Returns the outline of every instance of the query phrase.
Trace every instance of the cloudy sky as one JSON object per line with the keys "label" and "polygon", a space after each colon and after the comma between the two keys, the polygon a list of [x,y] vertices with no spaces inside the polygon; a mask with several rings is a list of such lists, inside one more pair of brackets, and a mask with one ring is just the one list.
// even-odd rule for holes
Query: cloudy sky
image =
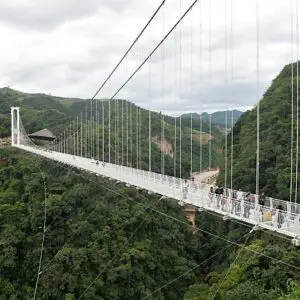
{"label": "cloudy sky", "polygon": [[[291,22],[292,10],[294,17],[293,28],[296,42],[296,0],[259,0],[260,32],[260,57],[259,88],[257,88],[257,75],[256,9],[254,0],[198,0],[192,10],[168,38],[166,42],[143,67],[117,97],[128,99],[141,106],[174,114],[190,111],[202,112],[236,108],[245,109],[254,105],[275,76],[280,72],[284,65],[292,61]],[[91,98],[98,88],[161,2],[161,0],[144,1],[140,0],[13,0],[0,0],[0,35],[2,40],[0,50],[0,86],[7,86],[27,92],[40,92],[59,96]],[[191,4],[194,0],[166,0],[164,7],[115,74],[98,96],[100,98],[107,98],[112,96],[150,52]],[[294,43],[294,54],[296,54],[296,44]]]}

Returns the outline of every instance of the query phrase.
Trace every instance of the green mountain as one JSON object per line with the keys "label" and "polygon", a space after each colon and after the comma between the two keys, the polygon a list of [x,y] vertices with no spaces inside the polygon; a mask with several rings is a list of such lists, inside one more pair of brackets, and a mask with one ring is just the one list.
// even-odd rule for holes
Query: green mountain
{"label": "green mountain", "polygon": [[[125,100],[99,100],[89,101],[82,99],[64,98],[41,94],[26,94],[7,88],[1,88],[0,93],[0,120],[1,138],[10,135],[10,106],[17,106],[21,107],[21,119],[28,134],[44,128],[50,129],[59,139],[59,135],[69,124],[78,130],[82,120],[84,142],[83,149],[86,156],[101,158],[103,133],[102,110],[104,110],[104,120],[105,160],[109,160],[109,138],[110,136],[111,161],[130,165],[134,167],[138,166],[143,169],[149,169],[148,151],[149,147],[149,111],[141,108]],[[180,129],[178,121],[175,134],[175,119],[169,116],[164,116],[155,112],[151,112],[151,131],[152,151],[151,170],[159,172],[163,172],[170,175],[174,175],[174,160],[176,160],[176,173],[178,177],[180,170],[179,163],[180,143],[179,139]],[[208,142],[211,138],[208,134],[208,124],[204,122],[202,135],[199,130],[199,125],[193,125],[192,140],[192,171],[197,172],[200,168],[200,140],[202,144],[202,169],[207,168],[209,163],[209,147]],[[189,177],[191,169],[191,132],[189,120],[183,120],[181,129],[182,139],[181,143],[182,151],[182,177]],[[212,126],[212,168],[218,165],[218,152],[219,144],[222,134],[218,127]],[[68,148],[72,153],[75,135],[68,139]],[[95,133],[93,139],[86,132],[91,130]],[[110,128],[110,133],[108,113],[109,109],[111,111]]]}
{"label": "green mountain", "polygon": [[[292,65],[287,65],[273,81],[271,85],[265,93],[260,101],[260,192],[264,192],[268,195],[284,199],[289,199],[291,154],[291,117],[292,113],[291,104],[291,75]],[[233,128],[234,141],[233,154],[233,184],[235,188],[241,188],[245,191],[255,192],[256,144],[256,125],[257,115],[256,108],[244,113]],[[293,163],[295,167],[296,143],[296,93],[297,79],[295,75],[294,80],[294,106],[293,110],[295,118],[294,123],[294,144]],[[224,182],[224,169],[221,165],[222,170],[219,180],[220,184]],[[230,139],[228,142],[228,160],[230,166]],[[295,180],[295,168],[292,176]],[[294,71],[297,67],[294,63]]]}
{"label": "green mountain", "polygon": [[[193,230],[182,213],[182,208],[175,202],[168,199],[161,200],[155,195],[102,178],[33,155],[16,149],[8,148],[0,150],[0,299],[17,300],[32,299],[38,270],[44,218],[44,200],[47,206],[46,217],[46,227],[42,261],[36,299],[89,300],[105,299],[120,300],[134,299],[191,300],[197,299],[210,300],[220,286],[215,299],[246,300],[271,300],[298,299],[299,291],[299,270],[289,265],[300,266],[300,252],[292,246],[290,242],[271,235],[266,232],[255,232],[246,239],[250,229],[234,222],[225,222],[220,218],[205,212],[197,214],[196,225],[200,230]],[[241,245],[247,242],[246,249],[227,243],[224,238]],[[250,251],[257,251],[260,256]],[[47,191],[45,200],[45,186]],[[237,255],[235,263],[231,266]]]}
{"label": "green mountain", "polygon": [[[224,222],[221,218],[206,212],[196,213],[196,231],[188,224],[181,207],[175,202],[168,199],[159,200],[158,196],[99,177],[9,147],[0,151],[0,299],[17,300],[33,298],[44,231],[45,236],[42,260],[36,299],[89,300],[103,299],[120,300],[158,299],[163,300],[209,300],[213,298],[217,300],[290,300],[299,298],[300,288],[299,277],[300,252],[287,241],[268,232],[258,231],[249,234],[249,228],[231,221]],[[23,124],[32,131],[47,127],[59,136],[60,128],[64,129],[86,105],[86,100],[71,100],[42,95],[30,95],[9,90],[9,94],[0,90],[0,109],[4,119],[10,119],[10,105],[21,105]],[[136,125],[136,112],[140,111],[144,121],[149,112],[140,109],[126,101],[111,102],[113,133],[110,140],[113,148],[120,143],[120,120],[125,118]],[[84,110],[84,132],[100,116],[102,107],[93,103]],[[183,128],[184,169],[188,172],[190,168],[189,161],[190,125],[188,119]],[[174,119],[164,116],[165,137],[174,145],[178,145],[174,139]],[[153,137],[161,135],[161,114],[153,113],[152,126]],[[85,148],[89,155],[97,154],[98,145],[87,136]],[[141,147],[147,147],[147,121],[141,124]],[[154,167],[160,169],[161,151],[153,144]],[[244,130],[237,132],[240,120],[235,127],[235,151],[239,150],[238,145],[243,139]],[[135,149],[138,132],[133,128],[131,137]],[[101,121],[94,128],[100,138],[102,133]],[[171,164],[173,160],[166,155],[165,160],[166,166],[172,171]],[[147,168],[147,157],[142,156],[142,167]],[[45,205],[46,203],[46,230],[43,230]],[[128,114],[122,114],[122,105],[128,107]],[[240,171],[248,169],[241,159]],[[46,97],[47,109],[39,102]],[[104,109],[108,110],[108,101],[102,101]],[[0,124],[9,131],[9,122]],[[108,132],[106,125],[104,130],[106,141]],[[254,110],[247,121],[253,120]],[[249,185],[252,179],[246,176]],[[68,141],[72,145],[72,136]],[[218,146],[215,140],[213,146]]]}
{"label": "green mountain", "polygon": [[[201,114],[196,113],[192,113],[192,116],[194,120],[198,121],[201,117],[203,121],[209,122],[211,116],[211,120],[212,124],[219,125],[217,126],[225,127],[226,121],[226,112],[227,114],[227,124],[228,128],[230,128],[232,123],[232,116],[233,118],[233,124],[235,124],[242,115],[244,112],[237,110],[230,110],[226,111],[217,111],[213,113],[209,114],[205,112]],[[183,113],[182,118],[190,118],[190,113],[188,114],[184,114]]]}

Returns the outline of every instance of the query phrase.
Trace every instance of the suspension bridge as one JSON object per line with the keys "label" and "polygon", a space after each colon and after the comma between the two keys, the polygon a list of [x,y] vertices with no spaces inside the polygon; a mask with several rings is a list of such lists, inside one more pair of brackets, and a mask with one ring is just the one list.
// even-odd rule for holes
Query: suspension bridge
{"label": "suspension bridge", "polygon": [[[120,164],[108,162],[112,158],[108,157],[108,161],[91,157],[90,152],[87,152],[85,140],[88,136],[92,140],[91,132],[86,131],[86,137],[82,130],[84,127],[81,123],[79,128],[72,128],[68,137],[64,136],[64,140],[54,143],[47,147],[42,147],[34,144],[27,134],[22,124],[20,117],[20,111],[19,107],[11,107],[12,125],[12,146],[35,154],[94,174],[112,179],[121,182],[138,189],[143,189],[153,193],[177,200],[179,205],[192,205],[200,211],[207,210],[220,214],[224,220],[233,219],[239,220],[252,225],[259,229],[265,229],[277,232],[292,238],[292,242],[299,246],[300,244],[298,237],[300,233],[300,205],[287,201],[266,197],[265,201],[265,205],[259,205],[259,195],[254,195],[254,201],[247,201],[245,192],[235,191],[229,188],[222,195],[218,195],[210,191],[212,186],[203,182],[195,182],[195,181],[144,170]],[[232,196],[240,193],[240,197]]]}
{"label": "suspension bridge", "polygon": [[[290,201],[268,197],[260,195],[260,103],[256,104],[256,143],[253,148],[256,153],[256,191],[248,199],[246,191],[234,190],[233,185],[233,114],[229,128],[227,111],[225,115],[224,158],[225,185],[221,193],[216,193],[217,187],[210,184],[215,178],[202,182],[193,181],[193,172],[201,172],[204,168],[203,160],[204,152],[202,139],[203,121],[200,115],[197,142],[196,146],[193,114],[190,115],[190,128],[182,125],[182,118],[172,118],[154,106],[151,99],[157,97],[158,90],[153,83],[155,78],[159,76],[161,97],[158,102],[163,102],[166,89],[172,90],[172,105],[181,106],[182,86],[189,86],[192,95],[195,88],[196,67],[200,70],[199,81],[203,85],[207,84],[202,71],[207,68],[210,83],[209,90],[213,90],[213,70],[213,46],[220,47],[212,36],[212,12],[211,1],[206,2],[207,7],[199,0],[179,2],[180,12],[166,33],[165,6],[168,1],[163,0],[131,45],[93,96],[70,124],[55,137],[48,137],[52,142],[34,143],[34,134],[28,134],[22,123],[20,107],[11,107],[11,143],[12,147],[100,176],[134,187],[178,202],[178,205],[192,208],[200,213],[205,210],[218,214],[224,221],[235,220],[248,224],[255,230],[267,230],[288,237],[295,246],[300,246],[300,206],[297,202],[298,197],[299,134],[298,17],[298,6],[292,1],[290,19],[291,17],[291,130]],[[229,4],[224,0],[224,36],[220,43],[224,43],[224,90],[229,91],[228,98],[232,97],[235,80],[234,60],[235,56],[233,26],[234,15],[232,0]],[[131,99],[126,92],[121,98],[120,94],[140,72],[148,82],[148,111],[124,99]],[[145,57],[139,50],[141,38],[162,10],[162,36]],[[256,87],[254,93],[258,101],[261,95],[260,78],[260,12],[257,0],[255,4],[255,36],[256,42],[254,54],[256,62]],[[123,63],[129,74],[109,98],[96,99],[98,95],[111,81],[113,76]],[[33,299],[36,299],[38,285],[42,267],[44,240],[46,232],[46,198],[44,224],[38,272]],[[210,118],[209,123],[208,159],[209,171],[212,165],[212,126]],[[136,47],[136,66],[130,71],[130,60],[126,58]],[[188,148],[190,161],[188,168],[183,163],[183,144]],[[170,61],[166,57],[166,48],[173,49],[174,64],[170,66]],[[192,14],[190,26],[182,28],[181,23],[187,16]],[[166,170],[165,159],[174,164],[172,170]],[[170,67],[173,79],[167,78],[164,71]],[[174,148],[164,144],[167,139],[174,141]],[[182,35],[189,36],[189,43],[182,43]],[[230,167],[228,161],[228,146],[231,142]],[[193,22],[197,22],[197,34],[193,34]],[[184,54],[183,48],[189,48],[190,54],[188,58]],[[161,49],[160,63],[158,64],[156,54]],[[199,48],[195,51],[195,36],[197,36]],[[92,281],[78,299],[94,284]],[[162,68],[159,75],[157,71],[157,64]],[[295,198],[291,197],[295,185]],[[207,38],[207,44],[204,48],[204,38]],[[241,63],[245,66],[244,60],[248,60],[248,55]],[[171,80],[172,89],[167,83]],[[235,5],[244,5],[237,1]],[[147,49],[151,43],[147,40]],[[294,56],[294,47],[298,50]],[[207,58],[203,56],[207,49]],[[143,225],[143,220],[136,230]],[[271,53],[267,50],[268,59]],[[293,70],[296,61],[296,72]]]}
{"label": "suspension bridge", "polygon": [[[193,50],[195,46],[192,19],[189,33],[185,32],[190,38],[189,82],[185,84],[193,88],[195,61],[198,60],[200,70],[204,69],[204,33],[208,34],[208,62],[209,78],[212,78],[212,9],[209,1],[208,6],[208,19],[205,25],[204,4],[195,0],[184,10],[180,0],[180,15],[169,31],[165,32],[165,9],[166,1],[162,1],[154,13],[120,60],[85,107],[70,125],[56,137],[52,143],[44,146],[35,144],[28,135],[22,123],[19,107],[11,107],[11,134],[12,146],[58,162],[124,183],[128,185],[176,200],[181,205],[192,205],[200,211],[205,210],[216,212],[225,219],[236,219],[260,228],[278,232],[292,238],[293,244],[300,245],[300,207],[296,201],[287,201],[265,197],[263,206],[259,200],[259,175],[260,107],[258,102],[257,109],[256,181],[256,191],[250,202],[246,197],[246,192],[235,191],[232,186],[233,134],[231,134],[231,174],[230,185],[227,181],[228,165],[227,159],[228,119],[227,112],[225,118],[225,188],[223,194],[217,194],[213,192],[216,188],[204,182],[193,181],[192,175],[195,156],[200,156],[200,172],[202,168],[202,157],[203,153],[202,140],[195,154],[192,112],[190,120],[190,176],[185,176],[182,164],[182,152],[183,128],[181,119],[174,118],[171,132],[174,136],[175,149],[166,149],[164,145],[166,128],[165,114],[148,111],[127,101],[115,99],[140,71],[145,73],[145,65],[148,64],[149,90],[150,96],[153,88],[153,66],[152,62],[158,49],[161,49],[161,84],[163,93],[165,81],[165,69],[169,66],[165,54],[165,44],[173,38],[174,44],[167,47],[174,47],[174,93],[180,94],[183,83],[183,67],[184,62],[181,22],[191,13],[199,24],[197,35],[199,39],[199,50],[196,56]],[[121,64],[125,62],[127,70],[128,64],[126,58],[136,46],[138,51],[138,43],[153,21],[162,10],[163,36],[144,58],[137,52],[137,65],[109,100],[97,100],[97,95],[110,81]],[[224,70],[225,84],[234,83],[233,17],[232,0],[230,6],[224,1]],[[259,7],[257,1],[255,10],[256,36],[256,66],[257,94],[259,98],[260,70],[260,37]],[[173,176],[166,175],[165,168],[166,155],[174,160]],[[295,59],[293,52],[294,46],[294,27],[298,29],[293,18],[295,8],[291,7],[292,56],[291,61]],[[160,168],[155,167],[153,153],[155,148],[160,147]],[[298,109],[297,112],[296,186],[297,192],[298,160]],[[293,168],[293,148],[294,138],[292,134],[291,141],[291,171]],[[154,130],[153,118],[158,118],[160,125]],[[209,145],[209,167],[211,167],[211,139]],[[293,118],[294,96],[292,92],[292,118]],[[297,77],[297,108],[298,106],[298,75]],[[201,70],[199,81],[203,81],[203,75]],[[200,119],[200,132],[202,132],[202,119]],[[292,91],[294,82],[292,67]],[[298,48],[298,30],[297,32],[297,50]],[[178,98],[174,95],[174,102]],[[233,116],[231,126],[233,129]],[[211,119],[209,125],[211,131]]]}

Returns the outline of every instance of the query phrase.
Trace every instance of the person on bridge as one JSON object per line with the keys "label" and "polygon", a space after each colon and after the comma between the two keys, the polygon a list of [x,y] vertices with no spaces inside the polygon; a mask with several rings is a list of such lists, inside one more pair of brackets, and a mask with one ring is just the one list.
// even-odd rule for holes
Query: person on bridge
{"label": "person on bridge", "polygon": [[185,178],[183,185],[183,199],[187,199],[189,185],[186,179]]}
{"label": "person on bridge", "polygon": [[259,197],[258,203],[259,205],[264,206],[265,204],[265,195],[263,192]]}
{"label": "person on bridge", "polygon": [[237,206],[236,209],[236,214],[238,209],[243,216],[244,210],[244,195],[241,189],[240,188],[236,195],[237,199],[236,206]]}
{"label": "person on bridge", "polygon": [[214,197],[214,190],[213,186],[211,186],[209,192],[209,207],[210,205],[213,201]]}

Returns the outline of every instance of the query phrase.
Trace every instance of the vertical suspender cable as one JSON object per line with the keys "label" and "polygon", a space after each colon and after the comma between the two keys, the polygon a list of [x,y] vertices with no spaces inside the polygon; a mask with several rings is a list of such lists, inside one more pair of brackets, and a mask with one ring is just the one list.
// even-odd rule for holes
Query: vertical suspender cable
{"label": "vertical suspender cable", "polygon": [[[182,81],[182,73],[181,75],[182,69],[182,39],[181,41],[182,33],[182,27],[180,22],[179,27],[179,34],[180,32],[179,41],[179,99],[180,97]],[[180,154],[179,161],[180,159],[179,165],[180,163],[179,170],[179,175],[181,179],[182,177],[182,116],[180,112],[180,116],[179,133],[179,143],[180,143],[179,147]],[[181,17],[182,5],[182,0],[180,0],[180,15]]]}
{"label": "vertical suspender cable", "polygon": [[90,105],[90,143],[91,149],[90,158],[93,158],[94,155],[93,150],[94,147],[93,142],[93,99],[90,103],[91,107]]}
{"label": "vertical suspender cable", "polygon": [[108,156],[108,162],[111,163],[111,100],[107,100],[110,102],[108,102],[109,108],[108,106],[109,122],[109,134],[108,141],[109,139],[108,144],[109,149],[108,153],[109,151]]}
{"label": "vertical suspender cable", "polygon": [[86,120],[85,124],[86,122],[85,127],[85,156],[87,159],[88,155],[88,115],[87,117],[88,112],[86,111],[88,111],[88,107],[86,105],[85,110],[85,122]]}
{"label": "vertical suspender cable", "polygon": [[[231,20],[230,25],[230,40],[231,62],[231,83],[233,89],[234,80],[234,76],[233,61],[234,58],[233,53],[233,0],[231,0],[230,3],[230,12],[231,10],[230,17]],[[230,188],[232,192],[233,186],[233,149],[234,135],[233,137],[234,132],[233,127],[234,127],[233,116],[233,111],[232,109],[231,120],[231,150],[230,155],[231,153],[231,160],[230,158],[231,163],[230,178]]]}
{"label": "vertical suspender cable", "polygon": [[63,136],[63,153],[66,153],[66,144],[65,135],[65,131],[64,129]]}
{"label": "vertical suspender cable", "polygon": [[203,128],[202,129],[203,125],[201,112],[199,116],[200,126],[200,132],[199,136],[200,144],[200,161],[199,172],[201,176],[202,166],[203,168],[202,164],[203,156],[202,152],[203,150],[202,142]]}
{"label": "vertical suspender cable", "polygon": [[[225,13],[224,18],[225,24],[224,28],[225,34],[225,84],[227,89],[228,77],[228,50],[227,31],[227,0],[224,1],[225,9]],[[227,161],[228,149],[227,144],[228,124],[228,120],[227,109],[225,112],[225,179],[224,184],[225,190],[226,192],[227,184]]]}
{"label": "vertical suspender cable", "polygon": [[296,204],[297,203],[298,189],[298,177],[299,157],[299,23],[298,25],[299,19],[298,21],[299,15],[299,9],[298,0],[296,2],[296,57],[297,61],[296,66],[296,75],[297,79],[296,84],[296,131],[296,156],[295,177],[295,196],[294,200]]}
{"label": "vertical suspender cable", "polygon": [[212,122],[211,121],[212,117],[210,113],[209,118],[209,172],[211,169],[212,159],[211,155],[212,145],[212,125],[211,127],[212,123],[211,125]]}
{"label": "vertical suspender cable", "polygon": [[[165,152],[164,141],[165,143],[164,125],[164,115],[162,110],[161,115],[161,173],[164,174],[164,166]],[[161,90],[163,97],[164,95],[164,78],[165,72],[164,74],[165,60],[164,62],[165,56],[164,54],[165,50],[165,44],[163,43],[161,47],[161,57],[162,61],[161,76]],[[165,13],[165,9],[163,6],[162,15],[162,38],[164,37],[165,33],[165,19],[164,17]]]}
{"label": "vertical suspender cable", "polygon": [[294,0],[291,0],[291,146],[290,161],[291,165],[290,168],[290,193],[289,197],[290,203],[290,205],[292,201],[293,187],[293,165],[294,151],[293,147],[294,143],[294,15],[293,6]]}
{"label": "vertical suspender cable", "polygon": [[149,168],[149,172],[153,171],[152,170],[151,164],[152,164],[151,160],[152,152],[151,154],[152,148],[152,141],[151,143],[152,137],[151,130],[152,130],[151,126],[152,126],[151,122],[151,118],[152,100],[152,95],[151,90],[152,85],[151,68],[151,58],[150,56],[149,67],[149,88],[150,104],[148,116],[148,150]]}
{"label": "vertical suspender cable", "polygon": [[115,156],[115,163],[117,166],[118,162],[118,150],[119,152],[118,143],[117,126],[118,112],[118,101],[116,98],[114,101],[114,140]]}
{"label": "vertical suspender cable", "polygon": [[79,117],[77,114],[76,125],[76,133],[77,131],[76,140],[76,152],[77,154],[75,155],[79,156],[80,155],[79,152],[79,132],[80,134],[79,129],[80,131],[79,122]]}
{"label": "vertical suspender cable", "polygon": [[133,166],[133,139],[132,141],[133,135],[133,129],[132,125],[133,119],[132,121],[133,115],[133,105],[130,101],[130,110],[129,115],[130,113],[130,120],[129,118],[130,124],[130,162],[132,168]]}
{"label": "vertical suspender cable", "polygon": [[83,154],[83,150],[82,152],[83,146],[83,121],[82,123],[83,119],[82,112],[81,110],[80,120],[81,124],[80,129],[80,155],[82,158]]}
{"label": "vertical suspender cable", "polygon": [[139,165],[141,170],[142,168],[142,108],[140,108],[139,111],[139,125],[140,123],[139,130],[139,134],[140,138],[139,143],[139,153],[140,151],[139,158]]}
{"label": "vertical suspender cable", "polygon": [[[200,8],[200,18],[199,16],[200,24],[199,22],[200,27],[199,44],[200,56],[199,54],[200,60],[199,72],[200,76],[200,84],[201,84],[203,79],[202,77],[203,59],[202,44],[203,40],[202,15],[202,0],[200,0],[199,6]],[[199,120],[200,126],[199,131],[200,129],[199,137],[199,141],[200,151],[199,156],[200,154],[199,165],[199,173],[201,176],[202,166],[202,153],[203,149],[202,144],[202,121],[201,110],[199,113]]]}
{"label": "vertical suspender cable", "polygon": [[[208,35],[209,41],[208,49],[209,55],[209,83],[211,84],[212,75],[211,77],[212,69],[212,28],[212,15],[211,0],[209,2],[209,27],[208,31],[209,31]],[[211,124],[211,113],[209,116],[209,172],[211,169],[211,155],[212,145]]]}
{"label": "vertical suspender cable", "polygon": [[212,17],[211,2],[213,0],[209,0],[209,81],[211,84],[211,72],[212,56],[212,40],[211,36],[212,32],[210,31],[212,31],[212,27],[211,25],[212,21]]}
{"label": "vertical suspender cable", "polygon": [[129,158],[128,160],[129,152],[129,133],[128,135],[129,127],[129,113],[128,106],[129,104],[127,99],[126,104],[126,165],[128,168]]}
{"label": "vertical suspender cable", "polygon": [[[258,101],[257,108],[257,136],[256,165],[256,194],[258,197],[259,193],[259,172],[260,152],[259,154],[260,146],[259,144],[260,140],[260,101]],[[256,74],[257,80],[257,93],[259,96],[260,78],[259,76],[260,74],[259,55],[260,57],[259,39],[259,0],[256,0],[256,29],[257,47],[256,51],[257,69],[257,76]]]}
{"label": "vertical suspender cable", "polygon": [[121,128],[121,164],[124,165],[124,155],[123,151],[124,147],[124,100],[120,100],[122,101],[121,104],[121,114],[122,112],[121,119],[121,123],[122,121]]}
{"label": "vertical suspender cable", "polygon": [[139,166],[139,114],[138,110],[139,108],[137,105],[136,107],[136,167],[138,170]]}
{"label": "vertical suspender cable", "polygon": [[232,109],[231,116],[231,150],[230,154],[231,156],[230,161],[231,161],[230,178],[230,188],[232,191],[233,187],[233,149],[234,135],[233,137],[234,129],[234,119],[233,121],[234,116],[234,112]]}
{"label": "vertical suspender cable", "polygon": [[[193,23],[192,21],[193,19],[191,15],[190,20],[190,91],[192,95],[193,89]],[[193,169],[193,115],[191,111],[190,120],[190,179],[192,179]]]}
{"label": "vertical suspender cable", "polygon": [[105,114],[104,101],[103,99],[101,103],[102,117],[102,162],[106,161],[105,160]]}
{"label": "vertical suspender cable", "polygon": [[67,127],[65,133],[66,131],[66,138],[65,139],[66,141],[65,144],[66,142],[65,153],[68,153],[68,128],[70,127]]}
{"label": "vertical suspender cable", "polygon": [[94,132],[95,138],[96,139],[95,142],[96,151],[95,155],[98,161],[99,159],[99,140],[97,128],[98,124],[98,99],[95,99],[96,104],[95,109],[96,114],[95,119],[95,128]]}
{"label": "vertical suspender cable", "polygon": [[[137,105],[136,114],[136,167],[138,170],[139,166],[139,133],[139,108]],[[136,61],[137,63],[137,68],[139,65],[139,40],[137,40],[137,45],[136,43],[137,51],[137,57]]]}
{"label": "vertical suspender cable", "polygon": [[[175,114],[174,119],[174,142],[173,161],[173,169],[174,179],[177,175],[176,168],[177,167],[176,163],[177,159],[177,118]],[[176,104],[177,88],[176,82],[177,78],[177,49],[176,30],[174,33],[174,75],[174,104]]]}
{"label": "vertical suspender cable", "polygon": [[76,126],[76,122],[74,119],[73,124],[73,154],[76,155],[77,155],[76,152],[76,143],[77,137],[76,139],[77,135],[77,131],[75,127]]}

